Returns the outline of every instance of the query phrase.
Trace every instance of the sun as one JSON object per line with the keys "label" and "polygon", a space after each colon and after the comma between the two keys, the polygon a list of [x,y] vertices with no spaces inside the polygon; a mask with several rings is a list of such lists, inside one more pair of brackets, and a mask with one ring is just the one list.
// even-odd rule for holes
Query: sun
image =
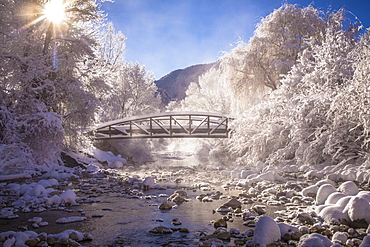
{"label": "sun", "polygon": [[59,24],[61,23],[65,20],[66,16],[65,11],[65,5],[63,2],[63,0],[50,0],[45,6],[43,12],[45,18],[54,24]]}

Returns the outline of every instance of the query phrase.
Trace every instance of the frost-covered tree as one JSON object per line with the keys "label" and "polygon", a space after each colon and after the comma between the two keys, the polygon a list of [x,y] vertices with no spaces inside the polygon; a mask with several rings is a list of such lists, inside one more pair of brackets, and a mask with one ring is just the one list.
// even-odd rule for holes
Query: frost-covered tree
{"label": "frost-covered tree", "polygon": [[[8,114],[7,120],[2,121],[1,136],[2,151],[7,150],[11,147],[19,147],[19,153],[25,153],[24,159],[14,159],[10,153],[0,156],[3,164],[15,163],[20,165],[30,163],[26,156],[30,154],[35,163],[48,164],[57,162],[64,138],[79,135],[82,128],[92,123],[94,108],[96,102],[93,94],[89,92],[77,72],[79,68],[78,64],[88,56],[92,56],[92,48],[95,42],[93,25],[98,25],[103,20],[103,16],[99,9],[98,1],[93,0],[85,1],[79,0],[65,2],[65,18],[62,22],[57,24],[46,18],[43,11],[47,1],[39,0],[23,0],[17,1],[3,0],[1,4],[0,38],[2,42],[0,46],[0,93],[3,98],[0,103],[2,111]],[[16,148],[11,152],[17,152]]]}
{"label": "frost-covered tree", "polygon": [[245,118],[238,120],[235,126],[234,139],[231,144],[230,151],[240,157],[239,161],[243,164],[253,164],[260,161],[276,164],[288,162],[296,162],[302,165],[330,164],[345,160],[350,155],[357,155],[361,149],[356,140],[357,131],[355,127],[358,119],[349,117],[349,115],[356,115],[355,111],[349,111],[351,103],[347,88],[352,88],[355,64],[352,55],[357,45],[354,29],[345,29],[344,22],[344,11],[340,10],[327,16],[325,27],[320,39],[307,43],[307,47],[299,54],[299,59],[282,81],[282,85],[270,95],[269,99],[254,107],[249,111],[245,112]]}
{"label": "frost-covered tree", "polygon": [[147,71],[145,66],[135,63],[124,63],[121,67],[117,74],[117,80],[113,83],[114,92],[113,103],[112,105],[115,113],[114,118],[121,118],[129,116],[159,112],[161,101],[160,97],[157,93],[157,87],[154,82],[155,79],[153,73]]}
{"label": "frost-covered tree", "polygon": [[[279,88],[281,76],[287,74],[296,62],[299,53],[307,47],[309,42],[313,42],[319,38],[325,27],[325,22],[320,11],[310,6],[304,8],[298,5],[286,4],[266,17],[258,24],[253,37],[246,43],[241,41],[232,51],[224,56],[221,61],[229,76],[230,86],[233,90],[238,100],[243,102],[247,105],[256,103],[264,96],[272,90]],[[257,95],[257,100],[254,99]]]}
{"label": "frost-covered tree", "polygon": [[226,114],[230,114],[231,108],[230,104],[232,103],[230,91],[227,82],[224,81],[224,77],[222,71],[217,68],[212,68],[206,72],[206,73],[199,77],[199,83],[192,82],[189,87],[186,93],[186,98],[180,102],[182,110],[191,111],[197,111],[214,112]]}

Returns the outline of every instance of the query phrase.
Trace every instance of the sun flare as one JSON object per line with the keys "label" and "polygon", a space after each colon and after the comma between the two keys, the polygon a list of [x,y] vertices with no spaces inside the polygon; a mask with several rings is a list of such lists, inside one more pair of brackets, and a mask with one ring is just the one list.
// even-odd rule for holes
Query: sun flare
{"label": "sun flare", "polygon": [[65,6],[63,2],[63,0],[51,0],[45,5],[43,13],[45,15],[46,19],[53,23],[54,24],[60,24],[65,18]]}

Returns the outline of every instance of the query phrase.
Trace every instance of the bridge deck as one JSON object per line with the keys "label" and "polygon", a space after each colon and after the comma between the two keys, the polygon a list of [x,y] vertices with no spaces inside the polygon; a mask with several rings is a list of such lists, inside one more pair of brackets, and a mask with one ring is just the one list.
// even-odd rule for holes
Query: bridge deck
{"label": "bridge deck", "polygon": [[163,113],[151,114],[120,119],[101,124],[95,129],[95,140],[114,139],[148,138],[227,138],[229,130],[228,121],[231,118],[225,115],[213,113],[187,112],[165,112]]}

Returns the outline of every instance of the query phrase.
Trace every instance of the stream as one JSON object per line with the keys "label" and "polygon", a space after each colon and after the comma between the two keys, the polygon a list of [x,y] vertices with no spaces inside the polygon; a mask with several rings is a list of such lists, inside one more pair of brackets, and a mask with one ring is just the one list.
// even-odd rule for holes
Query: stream
{"label": "stream", "polygon": [[[221,214],[213,211],[229,200],[232,196],[236,196],[242,191],[231,188],[213,187],[205,189],[191,187],[196,180],[194,173],[198,174],[197,170],[187,165],[194,161],[192,155],[184,158],[162,156],[160,166],[156,163],[139,172],[135,170],[122,172],[122,177],[109,178],[87,178],[77,181],[71,181],[67,186],[75,191],[78,197],[88,199],[87,202],[81,201],[79,205],[62,207],[53,210],[49,209],[40,213],[31,212],[27,213],[18,212],[19,217],[15,219],[0,219],[0,232],[9,231],[31,230],[38,233],[45,232],[49,234],[56,234],[68,229],[72,229],[92,235],[93,240],[80,243],[84,246],[183,246],[196,245],[202,234],[211,234],[215,229],[211,222],[221,218]],[[160,188],[146,190],[134,190],[137,195],[130,193],[121,186],[119,182],[127,176],[137,173],[142,174],[153,169],[157,171],[154,175]],[[189,200],[168,211],[161,211],[158,207],[161,203],[167,201],[168,196],[172,195],[175,190],[185,190]],[[149,231],[158,226],[165,226],[171,228],[186,228],[190,231],[187,233],[176,231],[170,234],[154,234]],[[217,191],[223,194],[221,199],[203,203],[195,198],[200,194],[214,193]],[[54,222],[59,218],[82,215],[88,219],[83,221],[64,224],[58,224]],[[243,217],[234,217],[234,222],[228,222],[228,228],[234,227],[243,232],[248,228],[243,225]],[[34,217],[40,217],[50,224],[39,228],[33,228],[28,220]],[[212,181],[217,171],[204,171]],[[273,216],[277,207],[268,207],[267,215]],[[174,226],[171,221],[177,217],[182,224]],[[242,208],[247,208],[252,205],[246,205]]]}

